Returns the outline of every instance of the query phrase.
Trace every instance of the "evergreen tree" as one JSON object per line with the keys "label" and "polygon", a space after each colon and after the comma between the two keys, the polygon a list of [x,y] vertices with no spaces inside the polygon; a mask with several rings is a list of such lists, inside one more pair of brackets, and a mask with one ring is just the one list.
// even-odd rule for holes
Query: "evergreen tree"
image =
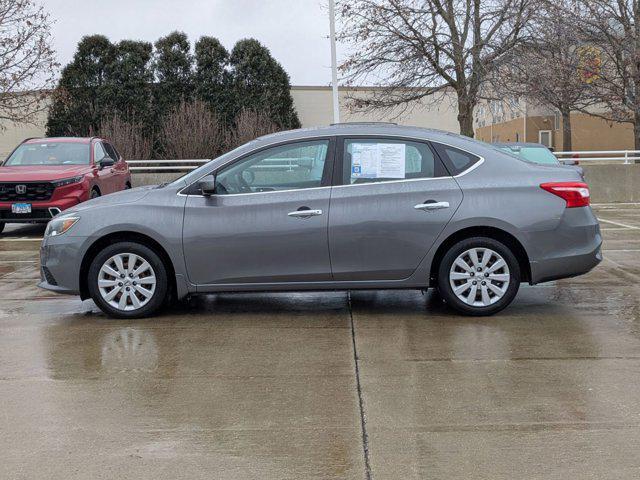
{"label": "evergreen tree", "polygon": [[294,107],[290,89],[290,78],[283,68],[271,55],[269,50],[254,39],[246,39],[237,42],[232,51],[230,57],[231,74],[233,78],[234,110],[235,115],[243,109],[266,113],[273,122],[283,129],[300,128],[300,122]]}
{"label": "evergreen tree", "polygon": [[219,118],[228,124],[233,116],[232,96],[230,93],[232,81],[227,69],[229,54],[217,38],[203,36],[195,43],[195,69],[194,80],[196,97],[204,101]]}
{"label": "evergreen tree", "polygon": [[109,106],[108,92],[106,88],[108,66],[114,60],[115,48],[107,38],[101,35],[85,36],[80,41],[72,62],[63,69],[59,83],[54,95],[54,100],[50,110],[47,125],[47,135],[51,136],[60,135],[75,135],[86,136],[98,130],[102,118]]}
{"label": "evergreen tree", "polygon": [[172,109],[184,101],[192,99],[193,95],[193,58],[190,52],[190,44],[185,33],[175,31],[155,42],[155,60],[154,64],[155,72],[154,103],[157,123]]}
{"label": "evergreen tree", "polygon": [[114,113],[119,113],[121,118],[134,120],[138,122],[149,121],[149,107],[151,103],[151,96],[153,80],[153,73],[151,69],[152,43],[128,40],[124,40],[117,44],[112,62],[107,66],[107,82],[105,89],[109,104]]}

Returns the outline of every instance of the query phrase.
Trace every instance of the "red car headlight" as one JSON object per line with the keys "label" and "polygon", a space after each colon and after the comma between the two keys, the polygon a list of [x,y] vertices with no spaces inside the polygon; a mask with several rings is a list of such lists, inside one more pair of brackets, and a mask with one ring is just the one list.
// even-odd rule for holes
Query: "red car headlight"
{"label": "red car headlight", "polygon": [[74,177],[53,181],[52,183],[56,188],[72,184],[81,182],[84,178],[84,177],[85,176],[82,175]]}

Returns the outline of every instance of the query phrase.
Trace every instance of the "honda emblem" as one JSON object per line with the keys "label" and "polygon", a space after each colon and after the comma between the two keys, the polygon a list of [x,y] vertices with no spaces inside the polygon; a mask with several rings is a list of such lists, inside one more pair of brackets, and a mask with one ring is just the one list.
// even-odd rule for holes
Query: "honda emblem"
{"label": "honda emblem", "polygon": [[23,184],[20,184],[15,186],[15,190],[17,194],[25,194],[27,190],[27,186]]}

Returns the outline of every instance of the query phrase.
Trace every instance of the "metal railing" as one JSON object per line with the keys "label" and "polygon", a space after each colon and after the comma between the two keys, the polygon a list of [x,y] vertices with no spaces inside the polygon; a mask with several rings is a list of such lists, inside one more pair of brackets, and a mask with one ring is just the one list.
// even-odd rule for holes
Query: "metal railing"
{"label": "metal railing", "polygon": [[569,160],[574,159],[580,162],[605,161],[617,162],[621,161],[625,164],[631,164],[640,159],[640,150],[601,150],[597,151],[576,151],[552,152],[561,160]]}
{"label": "metal railing", "polygon": [[[622,162],[625,164],[632,164],[640,160],[640,150],[601,150],[597,151],[562,151],[553,153],[561,160],[570,160],[574,159],[580,162]],[[186,159],[176,160],[169,159],[165,160],[127,160],[132,172],[148,173],[163,172],[181,172],[190,171],[210,161],[209,159]],[[273,159],[268,165],[260,166],[260,168],[279,169],[284,169],[291,170],[295,168],[305,167],[308,168],[308,163],[313,160],[309,157],[304,159],[306,161],[301,163],[299,158],[296,163],[287,158]]]}
{"label": "metal railing", "polygon": [[[210,161],[210,159],[195,159],[173,160],[170,159],[166,160],[127,160],[131,172],[146,172],[150,173],[167,171],[176,172],[181,172],[193,170]],[[253,168],[264,170],[283,170],[292,171],[296,169],[303,168],[309,169],[314,166],[314,157],[303,157],[301,158],[275,158],[263,160],[260,165],[257,165]]]}
{"label": "metal railing", "polygon": [[174,160],[168,159],[170,160],[127,160],[131,172],[146,172],[150,173],[166,171],[189,171],[197,168],[203,164],[207,163],[210,159],[194,159]]}

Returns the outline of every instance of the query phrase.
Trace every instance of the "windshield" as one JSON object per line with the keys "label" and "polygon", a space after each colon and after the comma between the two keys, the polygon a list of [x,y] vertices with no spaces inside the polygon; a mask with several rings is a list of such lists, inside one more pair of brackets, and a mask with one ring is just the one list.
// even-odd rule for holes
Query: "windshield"
{"label": "windshield", "polygon": [[90,163],[90,151],[88,143],[63,142],[52,142],[48,143],[33,143],[20,145],[4,162],[3,166],[19,166],[42,165],[48,166],[65,165],[82,165]]}
{"label": "windshield", "polygon": [[558,165],[559,163],[558,159],[554,156],[552,152],[546,148],[542,147],[501,147],[501,149],[507,152],[518,156],[525,160],[535,163],[553,165]]}

